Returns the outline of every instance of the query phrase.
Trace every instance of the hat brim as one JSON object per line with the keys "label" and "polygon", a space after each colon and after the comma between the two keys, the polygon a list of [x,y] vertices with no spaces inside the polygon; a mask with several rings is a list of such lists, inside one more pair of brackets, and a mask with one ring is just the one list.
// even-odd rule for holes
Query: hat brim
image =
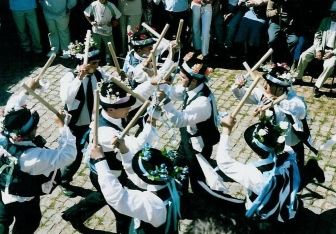
{"label": "hat brim", "polygon": [[103,102],[104,101],[100,100],[100,105],[104,108],[112,108],[116,109],[129,107],[133,106],[136,102],[136,98],[132,96],[131,95],[129,99],[128,100],[128,101],[121,103],[112,103],[114,104]]}
{"label": "hat brim", "polygon": [[274,82],[274,80],[271,80],[267,75],[262,77],[268,82],[275,86],[282,87],[289,87],[292,85],[288,82],[280,81],[279,79],[279,82]]}
{"label": "hat brim", "polygon": [[262,157],[267,157],[267,156],[269,153],[265,151],[256,145],[253,141],[253,134],[259,123],[257,123],[250,126],[245,130],[244,134],[244,138],[249,147],[257,154]]}
{"label": "hat brim", "polygon": [[131,42],[133,41],[129,42],[129,44],[131,47],[143,48],[154,45],[156,42],[157,41],[153,40],[151,42],[143,44],[135,44]]}
{"label": "hat brim", "polygon": [[156,180],[152,180],[147,177],[141,169],[139,163],[139,159],[143,165],[142,165],[144,169],[149,170],[147,169],[154,166],[152,165],[160,165],[163,163],[167,165],[171,166],[172,162],[171,162],[163,156],[162,155],[161,151],[158,150],[158,149],[150,148],[152,156],[149,160],[150,161],[146,161],[140,158],[140,153],[141,155],[142,150],[138,151],[133,158],[132,162],[132,166],[133,170],[138,176],[139,178],[148,184],[153,185],[165,185],[167,181],[161,180],[163,181]]}

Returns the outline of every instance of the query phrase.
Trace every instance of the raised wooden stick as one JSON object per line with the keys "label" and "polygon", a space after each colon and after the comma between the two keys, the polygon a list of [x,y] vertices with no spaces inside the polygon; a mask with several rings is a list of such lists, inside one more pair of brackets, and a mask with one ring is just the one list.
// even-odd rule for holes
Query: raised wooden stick
{"label": "raised wooden stick", "polygon": [[44,66],[39,74],[36,78],[33,78],[37,81],[39,81],[42,77],[46,71],[50,66],[56,57],[56,53],[52,53],[52,54]]}
{"label": "raised wooden stick", "polygon": [[88,64],[88,56],[90,44],[91,36],[91,30],[87,30],[85,42],[84,56],[83,63],[84,65]]}
{"label": "raised wooden stick", "polygon": [[93,144],[96,145],[98,144],[98,136],[99,118],[99,91],[97,88],[94,92],[94,120],[93,137]]}
{"label": "raised wooden stick", "polygon": [[111,143],[113,144],[114,146],[118,139],[123,139],[136,122],[142,114],[150,104],[151,102],[148,100],[147,99],[136,113],[135,115],[122,132],[119,138],[114,138]]}
{"label": "raised wooden stick", "polygon": [[182,19],[180,19],[178,29],[176,36],[176,42],[177,44],[180,43],[180,37],[181,35],[184,22],[184,20]]}
{"label": "raised wooden stick", "polygon": [[[254,71],[261,66],[262,62],[263,64],[265,60],[273,53],[273,49],[271,47],[262,57],[252,68],[251,71]],[[249,73],[248,73],[244,75],[244,78],[247,78],[249,75]]]}
{"label": "raised wooden stick", "polygon": [[248,74],[252,77],[254,81],[253,82],[241,100],[238,105],[235,109],[233,113],[231,115],[232,118],[235,118],[238,113],[241,109],[249,96],[254,88],[255,88],[261,78],[261,76],[255,77],[255,76],[248,64],[245,61],[243,64],[245,68],[248,72]]}
{"label": "raised wooden stick", "polygon": [[157,76],[157,70],[156,57],[154,53],[152,53],[150,54],[152,58],[151,57],[153,68],[154,77],[155,76]]}
{"label": "raised wooden stick", "polygon": [[154,29],[144,22],[141,24],[141,25],[156,37],[159,38],[160,36],[160,34],[154,30]]}
{"label": "raised wooden stick", "polygon": [[133,96],[139,100],[144,103],[146,100],[145,98],[140,95],[136,93],[124,84],[124,83],[117,79],[113,77],[111,77],[111,81],[117,85],[125,91]]}
{"label": "raised wooden stick", "polygon": [[63,119],[63,117],[56,109],[40,96],[33,91],[35,90],[33,90],[26,85],[27,84],[22,84],[22,87],[28,91],[30,95],[31,95],[35,98],[43,105],[49,110],[55,114],[61,119]]}
{"label": "raised wooden stick", "polygon": [[273,101],[265,105],[261,108],[261,111],[264,111],[275,105],[279,103],[283,100],[287,98],[287,95],[285,94],[283,94],[277,98]]}
{"label": "raised wooden stick", "polygon": [[120,75],[121,71],[121,70],[116,54],[111,42],[108,42],[108,46],[110,53],[111,53],[114,64],[119,75]]}

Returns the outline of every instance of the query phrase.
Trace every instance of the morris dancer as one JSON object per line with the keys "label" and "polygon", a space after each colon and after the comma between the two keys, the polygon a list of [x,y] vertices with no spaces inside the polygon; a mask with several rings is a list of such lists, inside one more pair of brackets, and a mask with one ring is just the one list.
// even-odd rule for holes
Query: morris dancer
{"label": "morris dancer", "polygon": [[275,115],[270,116],[265,116],[262,121],[247,128],[244,134],[245,140],[249,147],[258,155],[260,159],[253,163],[244,164],[232,158],[230,154],[228,143],[230,133],[235,121],[229,117],[224,117],[221,122],[223,129],[218,147],[216,158],[218,166],[228,177],[239,183],[248,190],[246,205],[246,216],[250,218],[255,216],[257,219],[266,220],[277,223],[287,223],[295,220],[302,205],[298,197],[298,193],[300,184],[300,175],[297,164],[295,153],[292,148],[285,144],[285,137],[289,129],[288,123],[283,121],[275,124]]}
{"label": "morris dancer", "polygon": [[[6,107],[6,114],[3,121],[3,128],[0,135],[0,166],[2,171],[0,174],[0,187],[1,191],[0,210],[0,233],[9,233],[9,227],[15,218],[12,233],[34,233],[39,226],[42,215],[40,208],[40,196],[44,194],[49,194],[54,186],[54,179],[59,173],[58,169],[65,167],[74,161],[76,153],[75,137],[71,133],[67,123],[69,116],[65,118],[65,125],[60,118],[55,119],[55,123],[59,126],[60,130],[59,147],[55,149],[48,149],[44,147],[45,141],[41,136],[36,136],[37,127],[39,120],[39,115],[35,110],[34,112],[25,107],[26,105],[27,95],[23,92],[11,97]],[[30,83],[26,86],[34,90],[38,85],[38,81],[31,79]]]}
{"label": "morris dancer", "polygon": [[[131,109],[136,108],[140,104],[134,97],[129,95],[114,83],[108,81],[106,82],[102,82],[100,89],[100,104],[102,108],[99,119],[98,138],[98,143],[101,145],[110,169],[122,185],[126,185],[127,177],[122,166],[120,153],[116,152],[115,151],[111,141],[122,132],[126,126],[126,122],[125,119]],[[92,183],[97,190],[97,192],[93,192],[77,204],[65,211],[62,216],[66,221],[70,221],[75,228],[81,231],[86,230],[83,222],[104,206],[107,204],[102,194],[98,182],[97,173],[92,161],[90,164],[90,178]],[[150,123],[146,123],[143,130],[138,137],[126,136],[125,140],[128,147],[134,155],[146,143],[152,143],[156,135],[154,129]],[[117,223],[117,233],[126,233],[130,223],[130,219],[114,210],[112,207],[110,207],[116,217]],[[135,92],[136,92],[145,98],[149,97],[153,90],[154,86],[148,81],[136,87]],[[91,133],[89,142],[92,142],[93,135]]]}
{"label": "morris dancer", "polygon": [[[73,163],[62,171],[62,186],[64,194],[70,197],[76,196],[74,189],[70,184],[81,163],[83,155],[82,152],[83,146],[81,143],[83,135],[89,130],[89,124],[91,123],[94,97],[94,91],[97,86],[97,82],[108,79],[108,76],[100,69],[98,64],[100,60],[99,57],[100,51],[91,46],[88,56],[88,64],[84,65],[80,65],[73,71],[66,73],[60,82],[60,95],[62,102],[65,106],[65,108],[72,116],[69,126],[71,130],[76,137],[77,154],[76,159]],[[83,60],[84,55],[74,50],[68,53],[77,57],[80,64],[82,58]],[[73,44],[71,48],[78,46]]]}
{"label": "morris dancer", "polygon": [[[273,107],[275,115],[275,122],[285,121],[289,123],[290,129],[286,136],[286,145],[291,146],[296,154],[297,160],[301,175],[304,184],[315,177],[320,183],[324,182],[324,173],[319,167],[316,160],[312,159],[308,161],[305,170],[304,167],[304,143],[315,153],[317,153],[317,151],[312,145],[310,141],[310,133],[306,118],[307,116],[307,107],[302,97],[297,96],[296,92],[291,87],[291,76],[287,69],[280,66],[276,66],[262,76],[265,80],[263,88],[255,88],[245,103],[259,105],[266,105],[276,98],[286,93],[288,98]],[[248,81],[238,77],[232,88],[233,94],[237,99],[241,99],[244,95],[246,91],[244,87]],[[258,108],[255,114],[259,113],[260,108]],[[304,171],[308,173],[304,176]]]}

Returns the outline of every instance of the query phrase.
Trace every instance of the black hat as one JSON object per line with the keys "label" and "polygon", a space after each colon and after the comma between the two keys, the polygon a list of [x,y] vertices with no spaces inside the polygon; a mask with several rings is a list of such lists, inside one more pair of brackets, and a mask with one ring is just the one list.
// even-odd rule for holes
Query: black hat
{"label": "black hat", "polygon": [[278,66],[273,67],[270,71],[269,71],[263,75],[263,78],[267,81],[271,83],[276,86],[285,87],[289,87],[291,86],[294,79],[290,73],[285,67],[276,65]]}
{"label": "black hat", "polygon": [[130,107],[135,104],[136,100],[136,98],[130,95],[129,94],[114,83],[110,81],[100,82],[100,104],[104,109],[109,108],[121,108]]}
{"label": "black hat", "polygon": [[143,149],[137,152],[134,157],[132,161],[132,165],[134,172],[138,175],[140,179],[149,184],[156,185],[165,185],[169,180],[174,179],[181,181],[185,179],[188,172],[188,167],[182,167],[174,166],[174,160],[177,154],[173,151],[165,150],[163,152],[157,149],[153,148],[146,144]]}
{"label": "black hat", "polygon": [[196,56],[196,54],[192,52],[190,52],[184,57],[184,61],[180,68],[183,73],[187,75],[188,78],[202,81],[206,81],[208,80],[208,76],[212,71],[213,69],[209,67],[208,66],[201,56]]}
{"label": "black hat", "polygon": [[138,48],[142,48],[155,44],[156,42],[150,35],[147,31],[138,31],[133,34],[130,40],[130,44],[133,48],[137,49]]}
{"label": "black hat", "polygon": [[16,111],[12,111],[7,114],[3,120],[4,130],[6,132],[9,134],[11,133],[15,133],[19,135],[25,135],[31,132],[37,125],[39,121],[39,116],[37,112],[36,111],[32,113],[27,109],[25,108]]}
{"label": "black hat", "polygon": [[[272,119],[271,115],[270,117],[264,116],[261,122],[255,124],[247,128],[244,133],[244,137],[246,142],[253,151],[263,158],[267,157],[271,153],[275,155],[283,151],[285,144],[285,136],[289,126],[288,122],[282,121],[278,124],[275,124],[271,119]],[[268,117],[270,120],[267,120]]]}

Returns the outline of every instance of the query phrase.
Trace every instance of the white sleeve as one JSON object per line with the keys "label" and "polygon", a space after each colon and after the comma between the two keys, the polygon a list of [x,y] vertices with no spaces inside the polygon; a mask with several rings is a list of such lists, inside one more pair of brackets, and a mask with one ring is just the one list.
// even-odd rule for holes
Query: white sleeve
{"label": "white sleeve", "polygon": [[47,176],[53,171],[57,169],[62,168],[68,165],[74,161],[77,153],[76,146],[76,138],[72,134],[69,127],[65,126],[60,129],[59,146],[55,149],[37,148],[33,148],[29,149],[22,154],[20,161],[21,170],[28,173],[32,175],[38,175],[42,174]]}
{"label": "white sleeve", "polygon": [[153,145],[152,144],[157,136],[156,130],[151,124],[147,123],[144,126],[144,128],[140,134],[136,137],[128,135],[125,136],[125,143],[130,151],[134,154],[136,153],[147,143],[151,145]]}
{"label": "white sleeve", "polygon": [[4,114],[6,115],[9,111],[14,110],[16,111],[21,109],[25,107],[26,106],[27,98],[28,100],[28,95],[25,94],[25,91],[21,91],[20,93],[16,95],[12,95],[8,101],[5,108]]}
{"label": "white sleeve", "polygon": [[255,167],[251,165],[241,163],[234,159],[230,157],[230,152],[228,148],[228,135],[222,134],[220,140],[217,151],[216,158],[218,167],[223,173],[237,182],[247,189],[251,190],[258,195],[261,191],[266,181],[265,180],[261,172]]}
{"label": "white sleeve", "polygon": [[[145,81],[145,82],[138,85],[133,91],[138,94],[145,98],[147,100],[152,94],[154,90],[155,86],[150,83],[150,81]],[[135,104],[131,107],[131,110],[133,110],[138,107],[142,105],[143,103],[139,100],[137,100]]]}
{"label": "white sleeve", "polygon": [[168,118],[173,125],[178,128],[185,127],[189,125],[194,125],[198,123],[202,122],[210,118],[211,117],[212,109],[211,104],[208,98],[204,96],[202,96],[197,98],[188,105],[184,110],[180,111],[176,110],[176,109],[171,102],[170,102],[163,106],[163,108],[166,112],[166,114]]}
{"label": "white sleeve", "polygon": [[[260,101],[262,95],[262,91],[260,89],[256,88],[252,91],[251,95],[249,95],[245,103],[247,104],[251,104],[258,105]],[[247,90],[245,87],[239,88],[235,85],[233,85],[231,89],[231,90],[233,94],[236,99],[241,100],[244,96]]]}
{"label": "white sleeve", "polygon": [[85,16],[89,17],[93,14],[93,10],[92,5],[91,3],[84,11],[85,12],[83,12]]}
{"label": "white sleeve", "polygon": [[77,103],[75,102],[75,98],[79,89],[81,84],[81,80],[80,80],[76,77],[73,76],[75,75],[71,72],[69,72],[61,79],[60,84],[60,96],[63,104],[67,105],[68,109],[69,110],[73,110],[77,108],[79,104],[79,102]]}
{"label": "white sleeve", "polygon": [[123,188],[118,179],[110,172],[106,159],[95,164],[98,175],[98,181],[102,192],[106,201],[110,205],[120,213],[132,217],[140,219],[140,220],[151,224],[155,227],[157,227],[165,223],[167,213],[165,205],[161,199],[152,193],[147,191],[142,192],[137,190],[131,190]]}

